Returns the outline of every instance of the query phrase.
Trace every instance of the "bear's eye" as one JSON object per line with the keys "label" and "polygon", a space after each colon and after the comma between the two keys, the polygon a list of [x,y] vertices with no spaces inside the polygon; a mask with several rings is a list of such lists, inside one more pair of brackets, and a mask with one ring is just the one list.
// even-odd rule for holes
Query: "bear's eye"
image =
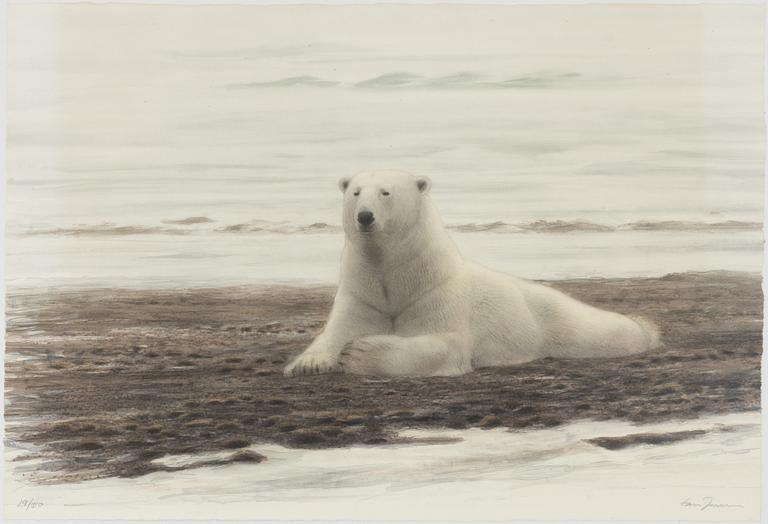
{"label": "bear's eye", "polygon": [[359,196],[360,192],[359,188],[358,190],[357,190],[352,194],[355,196]]}
{"label": "bear's eye", "polygon": [[384,190],[380,193],[384,196],[389,196],[390,194],[391,193],[385,190]]}

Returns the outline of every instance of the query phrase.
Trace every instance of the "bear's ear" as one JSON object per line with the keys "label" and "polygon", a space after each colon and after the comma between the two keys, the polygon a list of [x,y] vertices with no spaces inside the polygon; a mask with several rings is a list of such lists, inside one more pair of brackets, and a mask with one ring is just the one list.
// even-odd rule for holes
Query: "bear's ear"
{"label": "bear's ear", "polygon": [[416,179],[416,185],[420,192],[425,193],[429,192],[431,185],[431,181],[427,176],[423,176]]}
{"label": "bear's ear", "polygon": [[348,177],[342,177],[338,182],[338,186],[342,193],[345,192],[348,187],[350,182],[350,178]]}

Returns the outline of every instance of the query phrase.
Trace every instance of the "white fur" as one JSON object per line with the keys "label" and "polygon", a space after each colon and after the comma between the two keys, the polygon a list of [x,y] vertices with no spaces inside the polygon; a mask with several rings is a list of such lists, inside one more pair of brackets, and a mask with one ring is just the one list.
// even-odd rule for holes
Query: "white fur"
{"label": "white fur", "polygon": [[[464,260],[446,231],[429,197],[430,180],[398,172],[367,172],[339,182],[344,195],[343,222],[347,240],[342,255],[340,283],[326,327],[313,343],[284,370],[286,375],[302,375],[341,370],[352,373],[387,376],[430,376],[463,374],[480,367],[517,364],[544,357],[612,357],[642,352],[658,345],[658,333],[649,322],[594,308],[546,286],[497,273]],[[356,220],[360,211],[372,211],[375,220],[369,232]]]}

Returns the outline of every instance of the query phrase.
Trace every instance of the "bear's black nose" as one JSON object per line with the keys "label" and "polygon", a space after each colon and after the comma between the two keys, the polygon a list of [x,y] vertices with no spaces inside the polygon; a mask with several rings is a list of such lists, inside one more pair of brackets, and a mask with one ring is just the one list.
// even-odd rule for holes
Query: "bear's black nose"
{"label": "bear's black nose", "polygon": [[374,221],[374,217],[372,212],[368,211],[362,211],[358,213],[357,219],[360,224],[367,226],[371,225]]}

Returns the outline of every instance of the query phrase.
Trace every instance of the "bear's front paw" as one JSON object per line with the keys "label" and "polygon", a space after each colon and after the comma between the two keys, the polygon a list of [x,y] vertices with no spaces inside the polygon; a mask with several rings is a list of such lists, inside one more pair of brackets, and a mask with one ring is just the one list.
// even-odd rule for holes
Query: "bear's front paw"
{"label": "bear's front paw", "polygon": [[340,355],[339,364],[342,372],[347,373],[365,375],[376,375],[381,374],[381,361],[380,363],[381,352],[379,346],[370,339],[373,337],[362,337],[347,343],[343,348]]}
{"label": "bear's front paw", "polygon": [[339,366],[336,358],[331,355],[309,351],[300,355],[284,368],[284,376],[296,376],[311,375],[339,371]]}

